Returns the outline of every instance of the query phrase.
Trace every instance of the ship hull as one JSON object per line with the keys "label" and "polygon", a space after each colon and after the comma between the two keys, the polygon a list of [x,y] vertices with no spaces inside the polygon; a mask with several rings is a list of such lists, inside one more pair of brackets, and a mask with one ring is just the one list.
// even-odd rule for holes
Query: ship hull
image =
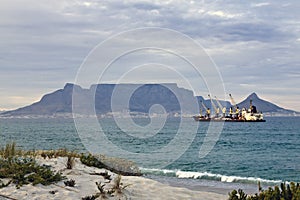
{"label": "ship hull", "polygon": [[193,116],[193,117],[195,121],[204,122],[263,122],[267,121],[263,119],[251,120],[240,119],[224,118],[206,118],[198,116]]}

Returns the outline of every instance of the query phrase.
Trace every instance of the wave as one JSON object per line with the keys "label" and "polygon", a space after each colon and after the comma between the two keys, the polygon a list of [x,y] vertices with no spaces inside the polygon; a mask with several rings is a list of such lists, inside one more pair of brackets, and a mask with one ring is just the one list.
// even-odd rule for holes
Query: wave
{"label": "wave", "polygon": [[167,176],[180,178],[191,179],[198,179],[211,180],[224,182],[235,183],[233,182],[242,183],[253,183],[257,184],[259,182],[267,184],[278,184],[284,181],[280,180],[270,180],[261,178],[253,177],[249,177],[233,176],[217,174],[206,172],[195,172],[187,171],[175,170],[163,169],[159,169],[151,168],[153,169],[145,168],[140,168],[143,174],[150,174],[154,175]]}

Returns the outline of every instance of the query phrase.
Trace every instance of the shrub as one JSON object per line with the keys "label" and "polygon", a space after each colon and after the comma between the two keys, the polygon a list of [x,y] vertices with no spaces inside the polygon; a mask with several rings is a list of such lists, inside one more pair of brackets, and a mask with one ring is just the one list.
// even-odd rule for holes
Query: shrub
{"label": "shrub", "polygon": [[90,154],[87,155],[83,155],[80,157],[80,161],[84,164],[91,167],[103,168],[106,166],[92,155]]}
{"label": "shrub", "polygon": [[73,151],[71,152],[64,148],[63,149],[53,150],[44,150],[39,152],[39,153],[44,159],[49,158],[49,159],[53,158],[62,157],[69,157],[69,156],[73,157],[77,158],[75,157],[80,157],[80,154],[77,153]]}
{"label": "shrub", "polygon": [[106,195],[107,193],[104,189],[105,184],[100,183],[102,182],[97,183],[99,182],[96,182],[97,187],[99,191],[99,192],[95,194],[90,196],[82,197],[82,200],[94,200],[98,198],[99,197],[103,198],[101,199],[106,199]]}
{"label": "shrub", "polygon": [[48,192],[51,194],[55,194],[59,191],[57,190],[52,190]]}
{"label": "shrub", "polygon": [[67,158],[67,164],[66,165],[67,169],[73,169],[73,168],[75,164],[75,157],[73,157],[70,153]]}
{"label": "shrub", "polygon": [[119,195],[122,194],[123,191],[121,191],[130,185],[123,186],[123,185],[121,182],[121,175],[118,174],[116,178],[115,176],[114,182],[111,188],[107,189],[104,188],[105,186],[106,185],[100,182],[96,182],[96,185],[99,191],[95,194],[91,196],[82,197],[83,200],[86,200],[95,199],[99,197],[103,199],[106,199],[107,197],[111,197],[115,195]]}
{"label": "shrub", "polygon": [[82,197],[82,200],[94,200],[100,196],[97,195],[92,195],[90,196]]}
{"label": "shrub", "polygon": [[[24,152],[17,150],[14,143],[10,144],[7,144],[6,147],[1,149],[0,154],[1,154],[0,161],[0,178],[6,178],[11,179],[11,182],[16,184],[16,188],[20,188],[22,185],[31,183],[34,185],[40,183],[44,185],[48,185],[59,181],[65,178],[61,174],[57,172],[53,172],[49,167],[45,166],[41,166],[37,165],[37,164],[33,158],[24,156]],[[1,187],[7,186],[10,182],[7,184],[1,184]]]}
{"label": "shrub", "polygon": [[262,190],[259,183],[259,193],[254,195],[246,195],[240,188],[238,193],[235,189],[230,193],[229,194],[229,200],[300,200],[300,188],[299,183],[296,184],[292,182],[290,184],[280,183],[280,188],[277,186],[274,187],[274,189],[270,187],[266,190]]}
{"label": "shrub", "polygon": [[121,175],[118,174],[116,178],[114,180],[114,184],[112,188],[112,190],[113,190],[118,193],[121,193],[122,188],[123,189],[121,181]]}
{"label": "shrub", "polygon": [[229,200],[245,200],[247,199],[247,195],[242,191],[244,190],[239,189],[238,191],[234,190],[230,193],[229,194]]}
{"label": "shrub", "polygon": [[71,179],[70,180],[64,181],[65,186],[74,187],[76,183],[75,180]]}
{"label": "shrub", "polygon": [[100,193],[101,194],[105,194],[106,193],[104,189],[105,184],[100,183],[102,182],[97,183],[99,182],[96,182],[97,187]]}
{"label": "shrub", "polygon": [[138,167],[131,161],[126,160],[124,159],[108,157],[101,155],[95,155],[95,156],[90,154],[86,155],[82,154],[80,158],[81,162],[86,165],[89,166],[100,168],[104,168],[109,170],[115,173],[127,176],[140,176],[142,175]]}
{"label": "shrub", "polygon": [[101,173],[98,174],[104,177],[103,178],[110,181],[111,179],[111,174],[110,176],[106,170],[105,172]]}

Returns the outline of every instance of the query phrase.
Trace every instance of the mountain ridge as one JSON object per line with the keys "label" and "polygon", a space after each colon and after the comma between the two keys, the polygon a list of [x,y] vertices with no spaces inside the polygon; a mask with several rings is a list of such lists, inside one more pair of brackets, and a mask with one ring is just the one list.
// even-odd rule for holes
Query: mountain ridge
{"label": "mountain ridge", "polygon": [[[39,116],[52,116],[67,115],[72,118],[74,110],[78,114],[91,115],[96,113],[98,115],[106,115],[112,112],[119,112],[120,115],[125,112],[142,113],[146,114],[150,112],[154,105],[158,104],[162,106],[164,110],[158,110],[158,113],[166,113],[170,116],[181,114],[197,114],[199,109],[197,103],[201,101],[208,107],[212,108],[211,99],[205,99],[201,96],[194,96],[193,92],[187,89],[178,87],[176,83],[160,84],[97,84],[91,85],[89,89],[85,89],[78,85],[71,83],[66,83],[63,88],[44,95],[39,101],[27,106],[10,111],[6,111],[0,114],[3,117],[26,116],[30,116],[34,115]],[[292,110],[285,109],[265,100],[259,98],[257,94],[253,92],[245,99],[236,105],[242,108],[249,108],[250,100],[251,99],[258,110],[269,116],[284,115],[289,115],[300,114],[300,113]],[[232,106],[228,101],[220,100],[220,103],[228,108]],[[124,99],[127,99],[129,92],[131,96],[128,103],[128,107],[124,106]],[[77,99],[73,106],[73,95],[76,95]],[[114,93],[117,88],[117,98],[113,99]],[[217,106],[218,104],[214,99],[213,101]],[[114,105],[112,107],[112,99],[114,101]],[[179,112],[184,109],[184,113]]]}

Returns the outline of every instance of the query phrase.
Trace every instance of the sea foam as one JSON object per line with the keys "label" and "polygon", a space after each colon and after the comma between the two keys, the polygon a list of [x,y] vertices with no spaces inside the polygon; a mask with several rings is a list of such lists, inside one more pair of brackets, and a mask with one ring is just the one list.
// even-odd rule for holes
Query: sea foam
{"label": "sea foam", "polygon": [[233,176],[217,174],[212,173],[208,172],[198,172],[186,171],[178,170],[162,169],[158,169],[140,168],[143,174],[151,174],[165,176],[171,176],[179,178],[194,179],[200,179],[213,180],[217,181],[233,183],[233,182],[248,183],[258,183],[258,182],[270,184],[277,184],[282,182],[282,180],[270,180],[257,177],[249,177]]}

